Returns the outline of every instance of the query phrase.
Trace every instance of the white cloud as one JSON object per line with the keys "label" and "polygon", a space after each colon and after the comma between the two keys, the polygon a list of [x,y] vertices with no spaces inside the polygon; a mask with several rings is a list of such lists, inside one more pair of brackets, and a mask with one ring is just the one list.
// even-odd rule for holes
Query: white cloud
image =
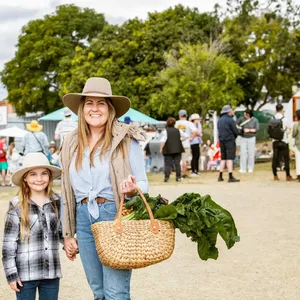
{"label": "white cloud", "polygon": [[[45,15],[54,12],[56,6],[63,4],[74,4],[78,6],[93,8],[99,13],[105,14],[106,19],[111,23],[120,24],[128,19],[136,17],[143,19],[147,17],[148,12],[161,11],[174,6],[182,2],[184,6],[192,7],[196,7],[201,11],[211,11],[216,3],[226,5],[226,0],[212,0],[208,1],[204,0],[163,0],[112,0],[106,1],[84,0],[32,0],[28,1],[20,0],[12,0],[9,2],[6,0],[0,0],[0,70],[2,70],[5,62],[13,58],[15,49],[21,29],[28,21],[43,17]],[[0,100],[4,98],[7,94],[0,82]]]}

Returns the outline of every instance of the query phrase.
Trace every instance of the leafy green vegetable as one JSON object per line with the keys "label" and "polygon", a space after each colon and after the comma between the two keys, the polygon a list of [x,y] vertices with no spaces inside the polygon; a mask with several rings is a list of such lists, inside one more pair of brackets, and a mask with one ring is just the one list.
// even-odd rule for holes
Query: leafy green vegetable
{"label": "leafy green vegetable", "polygon": [[[193,241],[197,243],[198,255],[203,260],[218,258],[218,250],[216,247],[217,238],[219,234],[225,242],[228,249],[234,246],[234,243],[240,241],[234,221],[230,213],[212,200],[210,195],[202,196],[196,193],[185,193],[179,197],[173,202],[167,205],[165,200],[159,195],[156,197],[151,197],[147,194],[145,194],[146,199],[150,206],[156,219],[172,220],[173,225]],[[150,219],[144,203],[140,196],[135,196],[125,204],[126,209],[133,207],[133,212],[126,216],[122,217],[123,220],[144,219]]]}
{"label": "leafy green vegetable", "polygon": [[162,219],[167,220],[174,219],[176,218],[178,213],[177,212],[176,208],[170,205],[161,205],[156,211],[154,215],[155,218],[158,219]]}

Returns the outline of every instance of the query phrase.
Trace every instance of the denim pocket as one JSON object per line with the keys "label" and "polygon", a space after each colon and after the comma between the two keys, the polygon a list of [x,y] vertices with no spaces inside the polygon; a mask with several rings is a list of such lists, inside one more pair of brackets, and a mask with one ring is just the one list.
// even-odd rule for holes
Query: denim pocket
{"label": "denim pocket", "polygon": [[102,206],[103,211],[111,215],[115,216],[117,212],[117,208],[115,202],[105,202],[107,203],[103,203]]}
{"label": "denim pocket", "polygon": [[105,203],[101,205],[99,205],[99,210],[100,216],[99,214],[100,220],[101,221],[113,221],[115,217],[117,212],[117,208],[115,202],[107,203]]}

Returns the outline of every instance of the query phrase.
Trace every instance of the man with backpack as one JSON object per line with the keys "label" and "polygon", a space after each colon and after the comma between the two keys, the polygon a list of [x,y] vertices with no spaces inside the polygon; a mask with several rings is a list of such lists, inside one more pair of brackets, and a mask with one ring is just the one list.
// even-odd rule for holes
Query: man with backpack
{"label": "man with backpack", "polygon": [[269,121],[268,127],[268,131],[269,135],[273,140],[272,147],[273,145],[273,150],[272,169],[274,177],[274,181],[279,181],[277,173],[277,168],[279,160],[282,157],[284,160],[285,169],[286,173],[286,181],[292,181],[293,179],[290,174],[290,170],[289,147],[289,138],[290,130],[287,119],[284,115],[284,108],[282,104],[276,104],[276,113],[274,117]]}

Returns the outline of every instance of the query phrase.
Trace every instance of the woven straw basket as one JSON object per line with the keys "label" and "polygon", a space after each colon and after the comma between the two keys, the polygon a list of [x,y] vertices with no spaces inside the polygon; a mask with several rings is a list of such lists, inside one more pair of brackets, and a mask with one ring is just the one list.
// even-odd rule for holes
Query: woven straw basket
{"label": "woven straw basket", "polygon": [[118,212],[114,221],[99,222],[90,226],[94,237],[97,251],[102,264],[108,267],[118,269],[131,269],[142,268],[160,262],[169,258],[173,252],[175,239],[175,230],[173,224],[168,221],[155,220],[152,211],[142,193],[137,187],[138,191],[145,204],[151,220],[131,220],[121,221],[122,213],[122,209],[124,202],[124,194],[122,196]]}

